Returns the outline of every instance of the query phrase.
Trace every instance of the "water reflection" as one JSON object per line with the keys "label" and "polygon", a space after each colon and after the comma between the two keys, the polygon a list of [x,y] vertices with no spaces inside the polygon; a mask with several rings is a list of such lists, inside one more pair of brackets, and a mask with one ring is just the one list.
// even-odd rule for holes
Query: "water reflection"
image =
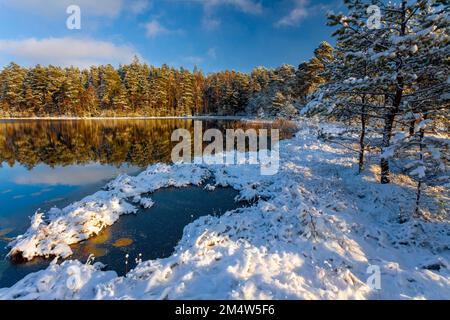
{"label": "water reflection", "polygon": [[54,167],[75,164],[86,164],[94,162],[119,166],[124,163],[143,167],[155,161],[169,161],[171,147],[170,136],[173,130],[179,128],[192,129],[192,121],[174,120],[165,120],[139,121],[105,120],[103,121],[18,121],[0,123],[0,162],[6,162],[11,166],[18,163],[28,168],[32,168],[41,163]]}
{"label": "water reflection", "polygon": [[[49,169],[48,166],[40,165],[36,166],[32,171],[28,170],[19,173],[11,180],[18,185],[33,185],[42,184],[50,186],[64,185],[69,186],[78,186],[95,183],[107,180],[111,177],[114,176],[123,171],[118,170],[115,167],[100,165],[96,163],[91,163],[84,165],[71,165],[63,167],[56,167]],[[36,195],[53,190],[50,188],[44,188],[36,193],[31,194]]]}
{"label": "water reflection", "polygon": [[[54,206],[61,208],[99,190],[107,182],[121,173],[136,174],[148,165],[158,162],[170,162],[170,153],[176,142],[170,142],[173,130],[181,128],[189,130],[193,134],[193,120],[169,120],[33,121],[0,121],[0,287],[9,286],[29,273],[44,268],[50,261],[39,258],[24,264],[14,265],[5,257],[8,251],[5,247],[12,237],[23,233],[29,226],[29,217],[38,209],[45,211]],[[73,247],[74,257],[85,261],[91,252],[100,260],[119,273],[123,272],[123,256],[126,251],[135,256],[142,252],[144,259],[154,259],[170,255],[181,236],[185,225],[203,215],[226,211],[239,205],[233,201],[236,194],[233,190],[219,188],[216,192],[208,192],[198,187],[161,190],[151,196],[156,202],[154,207],[134,215],[123,217],[115,224],[96,237]],[[223,131],[229,128],[255,129],[270,128],[270,123],[249,123],[237,121],[202,121],[203,131],[213,127]],[[281,139],[290,136],[292,131],[280,131]]]}
{"label": "water reflection", "polygon": [[[186,129],[193,133],[193,120],[108,120],[96,121],[92,120],[42,121],[0,121],[0,163],[4,162],[12,166],[17,163],[29,168],[33,168],[39,164],[45,164],[51,167],[79,164],[98,163],[119,166],[125,163],[129,165],[143,167],[156,162],[170,162],[170,153],[176,142],[171,142],[171,135],[174,130],[180,128]],[[269,128],[271,124],[263,123],[251,123],[236,121],[203,121],[203,131],[213,127],[223,131],[228,128]],[[282,131],[281,138],[286,137],[290,133]]]}

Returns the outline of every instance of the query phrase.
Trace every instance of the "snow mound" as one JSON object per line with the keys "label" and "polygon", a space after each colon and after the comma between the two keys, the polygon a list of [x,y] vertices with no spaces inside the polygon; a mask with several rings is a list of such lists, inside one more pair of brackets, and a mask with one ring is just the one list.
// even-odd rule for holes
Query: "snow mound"
{"label": "snow mound", "polygon": [[78,261],[66,261],[58,265],[55,260],[47,269],[32,273],[23,278],[20,286],[15,286],[10,289],[0,289],[0,296],[2,300],[10,300],[14,299],[21,300],[33,300],[40,299],[45,300],[68,299],[91,299],[95,297],[96,288],[99,284],[107,282],[117,277],[117,274],[113,271],[99,271],[104,266],[100,263],[95,263],[94,265],[84,264]]}

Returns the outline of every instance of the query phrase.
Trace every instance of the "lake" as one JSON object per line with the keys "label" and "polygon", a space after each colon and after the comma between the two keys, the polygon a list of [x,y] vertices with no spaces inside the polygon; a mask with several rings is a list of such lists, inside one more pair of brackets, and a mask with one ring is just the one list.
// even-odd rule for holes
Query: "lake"
{"label": "lake", "polygon": [[[99,190],[109,181],[122,173],[136,175],[149,165],[160,162],[171,163],[171,151],[176,142],[171,142],[171,135],[174,129],[182,128],[193,132],[194,124],[193,119],[118,120],[0,120],[0,287],[10,286],[27,274],[46,267],[51,260],[38,258],[26,263],[14,264],[5,255],[9,252],[5,247],[12,238],[26,231],[30,224],[29,218],[38,208],[45,211],[54,206],[61,208]],[[159,190],[152,195],[155,205],[149,209],[142,209],[135,215],[123,216],[113,225],[97,236],[72,247],[74,254],[71,258],[86,261],[90,254],[95,255],[97,261],[105,263],[108,268],[123,274],[135,265],[134,259],[140,257],[146,260],[166,257],[171,255],[186,225],[203,215],[219,215],[229,210],[245,205],[234,201],[237,192],[229,188],[217,188],[213,193],[195,186],[179,189],[171,188]],[[214,127],[224,132],[229,128],[270,128],[270,123],[249,122],[234,120],[202,120],[203,131]],[[291,132],[280,131],[282,139],[290,136]],[[125,254],[129,254],[129,264],[125,267]]]}

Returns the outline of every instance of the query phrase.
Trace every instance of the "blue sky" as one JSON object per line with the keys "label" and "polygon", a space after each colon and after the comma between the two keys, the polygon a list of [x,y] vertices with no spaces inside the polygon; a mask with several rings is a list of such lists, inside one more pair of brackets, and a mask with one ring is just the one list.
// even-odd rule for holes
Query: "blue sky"
{"label": "blue sky", "polygon": [[[74,65],[85,67],[92,64],[111,63],[115,65],[129,62],[135,54],[146,62],[158,66],[164,63],[177,67],[182,66],[191,69],[196,65],[206,72],[231,69],[247,72],[257,66],[276,67],[284,63],[296,65],[312,56],[313,50],[323,39],[333,43],[331,37],[332,29],[326,26],[326,12],[342,10],[342,1],[332,0],[149,0],[0,0],[0,66],[4,65],[13,60],[23,65],[50,64],[65,66]],[[69,30],[66,26],[67,15],[66,10],[70,4],[77,4],[81,10],[81,30]]]}

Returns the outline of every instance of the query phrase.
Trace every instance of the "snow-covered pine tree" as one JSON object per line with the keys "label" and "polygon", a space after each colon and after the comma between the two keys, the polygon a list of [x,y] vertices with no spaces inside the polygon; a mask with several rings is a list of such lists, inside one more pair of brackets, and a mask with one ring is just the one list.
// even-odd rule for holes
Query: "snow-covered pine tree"
{"label": "snow-covered pine tree", "polygon": [[[410,124],[408,144],[417,139],[419,150],[419,156],[422,162],[429,158],[423,154],[424,150],[426,124],[430,125],[435,117],[443,109],[448,111],[449,103],[449,85],[448,80],[450,72],[449,63],[449,2],[445,1],[420,1],[409,4],[404,0],[398,12],[392,12],[393,17],[400,17],[397,26],[401,32],[391,35],[385,45],[389,48],[374,55],[374,60],[380,63],[393,63],[393,60],[388,56],[395,55],[396,67],[397,89],[393,101],[393,109],[388,115],[394,123],[393,117],[398,113],[399,122],[405,121],[408,115],[413,114],[413,120],[422,124],[414,131],[414,126]],[[418,194],[419,200],[421,182],[424,177],[421,172],[426,166],[420,166],[412,171],[419,173]],[[389,132],[385,132],[384,139],[384,148],[389,147]],[[407,140],[398,138],[395,144],[400,145]],[[382,155],[382,160],[386,165],[389,157]]]}
{"label": "snow-covered pine tree", "polygon": [[250,86],[253,92],[249,99],[246,109],[247,114],[263,114],[267,116],[272,116],[290,117],[298,113],[297,109],[293,106],[296,102],[295,88],[296,86],[296,78],[295,69],[293,66],[285,64],[273,70],[264,69],[260,67],[253,70],[251,77],[252,82]]}
{"label": "snow-covered pine tree", "polygon": [[193,114],[198,115],[203,113],[203,100],[204,84],[205,78],[203,72],[196,67],[195,67],[193,71],[194,83],[193,89],[194,99],[194,110]]}
{"label": "snow-covered pine tree", "polygon": [[327,82],[328,80],[325,73],[326,67],[333,59],[333,47],[328,42],[324,41],[314,51],[314,57],[307,61],[300,64],[296,72],[296,77],[294,89],[294,92],[302,104],[306,103],[306,98],[310,95],[321,85]]}
{"label": "snow-covered pine tree", "polygon": [[[377,70],[371,62],[369,49],[376,39],[376,33],[370,33],[367,24],[366,4],[360,1],[348,2],[349,12],[347,16],[330,14],[328,24],[332,26],[341,25],[334,34],[337,38],[337,43],[333,52],[322,44],[316,51],[327,53],[321,55],[316,54],[316,58],[311,60],[304,69],[312,69],[304,77],[312,73],[315,85],[323,84],[313,100],[302,110],[302,114],[321,113],[336,119],[350,121],[359,121],[360,125],[359,140],[359,173],[364,169],[364,164],[366,144],[365,142],[366,130],[371,117],[376,117],[380,107],[380,103],[383,99],[384,93],[380,94],[373,90],[373,84],[371,78],[377,74]],[[314,90],[309,90],[305,93],[311,94]],[[319,59],[320,55],[324,57]]]}
{"label": "snow-covered pine tree", "polygon": [[[329,69],[331,81],[324,85],[305,109],[303,113],[318,110],[333,112],[335,108],[345,106],[346,111],[364,114],[369,113],[371,117],[381,117],[383,121],[382,157],[380,162],[381,172],[381,183],[389,183],[389,162],[386,151],[390,148],[392,132],[402,123],[403,117],[411,106],[423,100],[425,96],[442,97],[448,88],[448,12],[449,6],[446,0],[424,1],[412,1],[402,0],[399,5],[382,1],[374,1],[381,13],[380,22],[374,29],[368,23],[370,16],[368,9],[373,2],[358,0],[345,0],[348,10],[348,14],[329,14],[329,24],[339,27],[336,32],[338,42],[335,56],[340,62]],[[355,103],[357,95],[362,98],[360,103]],[[422,83],[423,78],[428,80]],[[342,75],[348,79],[343,80]],[[442,107],[441,103],[435,104]],[[351,106],[356,107],[352,111]]]}
{"label": "snow-covered pine tree", "polygon": [[[407,87],[403,101],[403,108],[400,120],[408,129],[398,134],[384,156],[388,158],[396,155],[405,159],[404,171],[417,181],[415,213],[419,213],[422,190],[423,185],[442,186],[448,185],[450,156],[449,151],[450,142],[448,136],[450,121],[449,117],[450,105],[450,79],[449,36],[450,26],[448,18],[449,10],[448,2],[438,1],[433,3],[424,3],[419,14],[415,16],[413,28],[418,28],[419,33],[396,39],[397,44],[409,49],[413,53],[409,57],[404,71],[413,73],[413,79]],[[426,61],[426,65],[421,68]]]}
{"label": "snow-covered pine tree", "polygon": [[272,100],[272,108],[273,112],[277,113],[281,113],[280,112],[286,102],[286,99],[284,95],[279,91],[277,91],[273,97]]}

